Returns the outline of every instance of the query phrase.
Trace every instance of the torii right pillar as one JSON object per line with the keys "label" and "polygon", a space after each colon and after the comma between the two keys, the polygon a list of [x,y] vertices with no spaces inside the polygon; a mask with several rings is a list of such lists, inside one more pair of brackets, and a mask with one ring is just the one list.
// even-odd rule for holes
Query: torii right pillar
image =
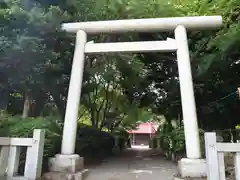
{"label": "torii right pillar", "polygon": [[177,59],[179,76],[181,97],[182,108],[184,129],[186,149],[186,154],[187,158],[183,158],[178,162],[178,166],[179,174],[183,177],[206,177],[206,164],[205,160],[201,158],[201,153],[199,135],[196,108],[194,95],[194,91],[192,78],[190,57],[189,52],[187,36],[187,32],[185,26],[180,25],[175,28],[175,38],[177,46]]}

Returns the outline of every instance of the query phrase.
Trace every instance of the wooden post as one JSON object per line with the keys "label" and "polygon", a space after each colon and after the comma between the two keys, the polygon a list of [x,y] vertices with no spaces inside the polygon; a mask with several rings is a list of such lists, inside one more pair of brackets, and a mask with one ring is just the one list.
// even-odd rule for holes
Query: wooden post
{"label": "wooden post", "polygon": [[22,146],[10,146],[9,157],[8,156],[8,161],[7,176],[12,177],[16,175],[17,175],[18,172],[19,162],[21,147]]}
{"label": "wooden post", "polygon": [[30,147],[28,147],[27,152],[25,168],[24,177],[31,179],[37,179],[41,177],[42,163],[44,146],[45,132],[44,130],[39,129],[35,129],[33,135],[33,145]]}
{"label": "wooden post", "polygon": [[10,151],[9,146],[1,146],[0,149],[0,176],[5,176],[8,164],[9,151],[9,149]]}
{"label": "wooden post", "polygon": [[236,180],[240,180],[240,153],[238,152],[236,152],[234,160],[235,162],[235,172]]}
{"label": "wooden post", "polygon": [[218,158],[219,168],[219,172],[220,180],[226,180],[225,168],[224,157],[224,152],[218,152]]}
{"label": "wooden post", "polygon": [[217,146],[216,137],[216,133],[206,133],[204,134],[205,138],[205,146],[206,154],[207,170],[207,174],[208,180],[219,180],[219,171],[218,154],[217,149],[216,144]]}

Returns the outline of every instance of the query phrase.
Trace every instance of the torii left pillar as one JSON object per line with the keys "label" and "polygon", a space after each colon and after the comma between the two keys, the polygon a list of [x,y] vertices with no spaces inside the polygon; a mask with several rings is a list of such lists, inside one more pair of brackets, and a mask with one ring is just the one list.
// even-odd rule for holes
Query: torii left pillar
{"label": "torii left pillar", "polygon": [[75,147],[77,128],[78,111],[80,100],[82,86],[83,72],[84,70],[85,46],[87,39],[87,35],[85,31],[79,30],[76,36],[76,41],[73,62],[72,66],[70,83],[69,87],[66,111],[65,116],[63,135],[61,151],[61,154],[56,154],[55,157],[49,159],[49,170],[50,172],[44,175],[44,180],[66,180],[68,179],[81,180],[87,171],[88,170],[83,170],[84,166],[84,159],[77,154],[75,154]]}

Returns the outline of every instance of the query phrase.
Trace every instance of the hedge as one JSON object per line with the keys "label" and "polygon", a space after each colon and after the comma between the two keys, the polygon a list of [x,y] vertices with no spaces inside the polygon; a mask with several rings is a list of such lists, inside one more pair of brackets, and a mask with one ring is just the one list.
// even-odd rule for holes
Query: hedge
{"label": "hedge", "polygon": [[[0,114],[0,136],[19,137],[32,137],[34,129],[45,129],[46,133],[45,140],[43,162],[43,170],[46,170],[47,166],[47,162],[48,158],[54,156],[55,154],[60,152],[61,147],[62,133],[62,129],[63,125],[62,122],[53,117],[47,117],[29,118],[23,119],[18,116],[13,116]],[[111,154],[114,144],[114,139],[112,135],[106,132],[103,132],[97,129],[81,124],[79,124],[78,127],[76,145],[76,153],[84,157],[89,158],[99,158],[107,156]],[[24,154],[23,152],[21,159],[24,159]],[[22,160],[21,163],[25,163]]]}

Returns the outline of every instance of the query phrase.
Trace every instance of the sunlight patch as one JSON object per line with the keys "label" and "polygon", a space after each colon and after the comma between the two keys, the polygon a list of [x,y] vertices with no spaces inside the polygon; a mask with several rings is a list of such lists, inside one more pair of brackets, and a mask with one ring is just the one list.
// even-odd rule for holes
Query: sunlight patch
{"label": "sunlight patch", "polygon": [[136,174],[141,173],[145,173],[152,174],[152,171],[148,170],[135,170],[131,171],[131,173],[135,173]]}

